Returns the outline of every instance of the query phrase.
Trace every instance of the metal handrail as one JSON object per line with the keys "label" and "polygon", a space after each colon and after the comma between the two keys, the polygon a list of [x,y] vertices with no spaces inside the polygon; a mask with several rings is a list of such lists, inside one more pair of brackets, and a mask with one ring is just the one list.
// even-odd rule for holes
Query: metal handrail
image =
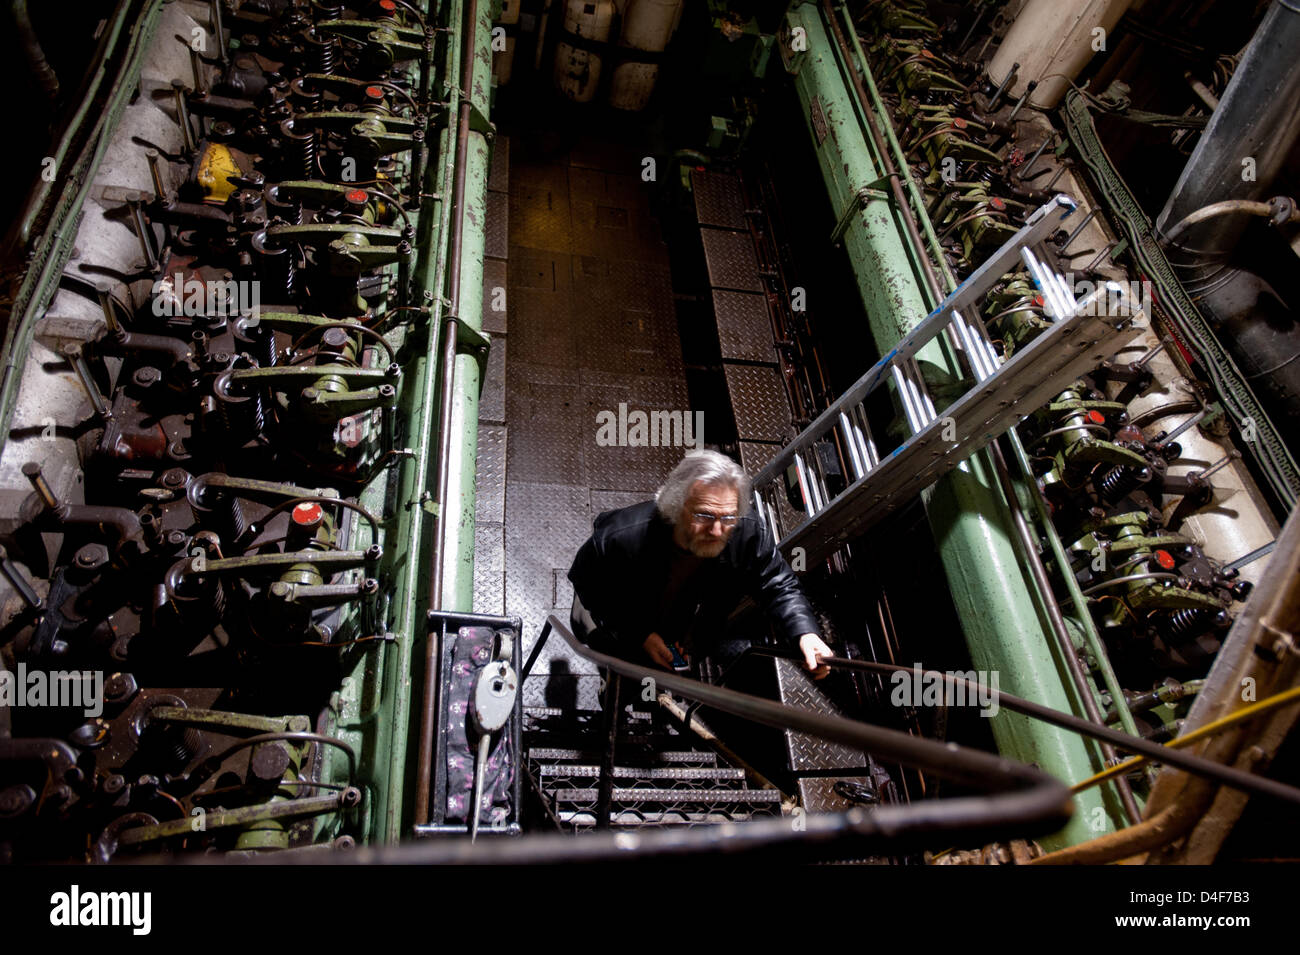
{"label": "metal handrail", "polygon": [[[394,847],[368,847],[342,852],[282,852],[238,861],[258,864],[520,864],[601,863],[712,854],[734,857],[760,852],[792,860],[860,857],[873,853],[918,850],[955,839],[976,842],[1038,836],[1058,830],[1073,814],[1072,798],[1066,785],[1031,766],[949,743],[938,742],[836,716],[815,713],[642,666],[597,652],[579,641],[553,614],[547,619],[525,667],[526,674],[553,630],[580,656],[625,678],[655,681],[655,686],[757,722],[843,743],[995,794],[934,800],[903,806],[879,806],[834,813],[724,823],[714,826],[634,832],[606,830],[579,835],[552,833],[472,844],[467,840],[422,841]],[[190,864],[212,864],[216,858],[203,856],[178,860]]]}
{"label": "metal handrail", "polygon": [[656,686],[743,718],[784,730],[793,730],[871,752],[875,756],[893,760],[978,789],[997,792],[1042,786],[1048,783],[1065,791],[1063,785],[1035,768],[988,753],[931,740],[838,716],[816,713],[634,663],[599,652],[580,642],[558,618],[551,614],[544,625],[538,642],[545,642],[552,630],[558,633],[576,654],[621,676],[642,682],[649,680]]}
{"label": "metal handrail", "polygon": [[[604,654],[580,642],[556,616],[550,615],[530,656],[530,665],[553,631],[559,634],[576,654],[618,675],[661,688],[731,714],[783,730],[792,730],[857,748],[980,789],[998,792],[1062,784],[1032,767],[983,752],[923,738],[834,715],[821,714],[706,683]],[[525,676],[532,667],[526,665]]]}

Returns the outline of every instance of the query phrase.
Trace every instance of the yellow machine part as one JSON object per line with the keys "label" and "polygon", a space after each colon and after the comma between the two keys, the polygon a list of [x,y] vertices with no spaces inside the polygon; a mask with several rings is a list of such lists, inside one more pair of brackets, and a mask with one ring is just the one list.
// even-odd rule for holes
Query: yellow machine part
{"label": "yellow machine part", "polygon": [[231,150],[226,145],[209,143],[200,157],[197,175],[197,179],[205,194],[204,202],[222,205],[237,188],[233,183],[229,182],[228,177],[241,175],[243,171],[239,167]]}

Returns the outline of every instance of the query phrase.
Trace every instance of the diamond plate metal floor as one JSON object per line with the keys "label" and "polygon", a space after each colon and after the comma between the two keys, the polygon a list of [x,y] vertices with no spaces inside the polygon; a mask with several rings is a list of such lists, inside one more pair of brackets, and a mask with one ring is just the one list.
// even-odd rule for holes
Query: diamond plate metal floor
{"label": "diamond plate metal floor", "polygon": [[[555,155],[516,136],[507,168],[492,167],[502,195],[509,197],[506,268],[485,264],[485,289],[504,284],[505,313],[491,313],[495,335],[509,331],[509,348],[505,349],[503,411],[504,426],[481,437],[480,462],[503,467],[504,502],[499,526],[493,485],[480,475],[480,544],[484,547],[484,587],[476,587],[476,601],[523,617],[523,651],[529,652],[546,616],[555,610],[567,621],[572,595],[566,572],[598,513],[647,499],[682,454],[682,447],[604,447],[597,442],[599,412],[628,409],[689,411],[667,253],[651,211],[639,153],[595,140],[577,142],[567,154]],[[598,709],[598,679],[592,666],[570,654],[560,641],[552,641],[538,660],[523,695],[529,704]],[[499,539],[502,547],[498,598],[485,593]],[[485,387],[482,415],[493,414],[495,394]],[[495,371],[489,358],[488,388],[495,385]]]}

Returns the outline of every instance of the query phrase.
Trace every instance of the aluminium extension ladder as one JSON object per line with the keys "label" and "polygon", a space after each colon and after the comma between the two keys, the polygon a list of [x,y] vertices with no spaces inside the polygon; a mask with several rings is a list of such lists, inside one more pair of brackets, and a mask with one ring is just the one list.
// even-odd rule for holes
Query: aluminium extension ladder
{"label": "aluminium extension ladder", "polygon": [[[802,547],[809,567],[830,555],[1058,394],[1119,350],[1133,320],[1142,314],[1139,303],[1118,283],[1102,282],[1094,292],[1076,301],[1067,280],[1051,266],[1045,242],[1076,209],[1075,200],[1061,193],[1033,213],[1023,228],[977,269],[895,347],[763,468],[753,480],[756,508],[785,554]],[[1040,292],[1050,326],[1004,361],[999,359],[977,314],[980,301],[1017,264],[1023,262]],[[919,350],[944,333],[974,385],[939,414],[924,384],[915,357]],[[911,435],[889,455],[880,458],[864,402],[887,381],[894,383]],[[826,477],[837,466],[824,460],[817,448],[840,448],[849,470],[842,490],[833,494]],[[776,498],[786,492],[786,472],[802,506],[797,512]]]}

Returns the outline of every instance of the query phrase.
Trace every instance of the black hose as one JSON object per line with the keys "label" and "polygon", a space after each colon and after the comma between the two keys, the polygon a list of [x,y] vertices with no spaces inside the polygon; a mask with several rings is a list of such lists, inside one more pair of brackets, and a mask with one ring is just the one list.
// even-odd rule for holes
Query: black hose
{"label": "black hose", "polygon": [[27,0],[13,0],[11,11],[21,47],[30,69],[47,100],[52,104],[57,101],[60,87],[56,73],[47,61],[29,15]]}

